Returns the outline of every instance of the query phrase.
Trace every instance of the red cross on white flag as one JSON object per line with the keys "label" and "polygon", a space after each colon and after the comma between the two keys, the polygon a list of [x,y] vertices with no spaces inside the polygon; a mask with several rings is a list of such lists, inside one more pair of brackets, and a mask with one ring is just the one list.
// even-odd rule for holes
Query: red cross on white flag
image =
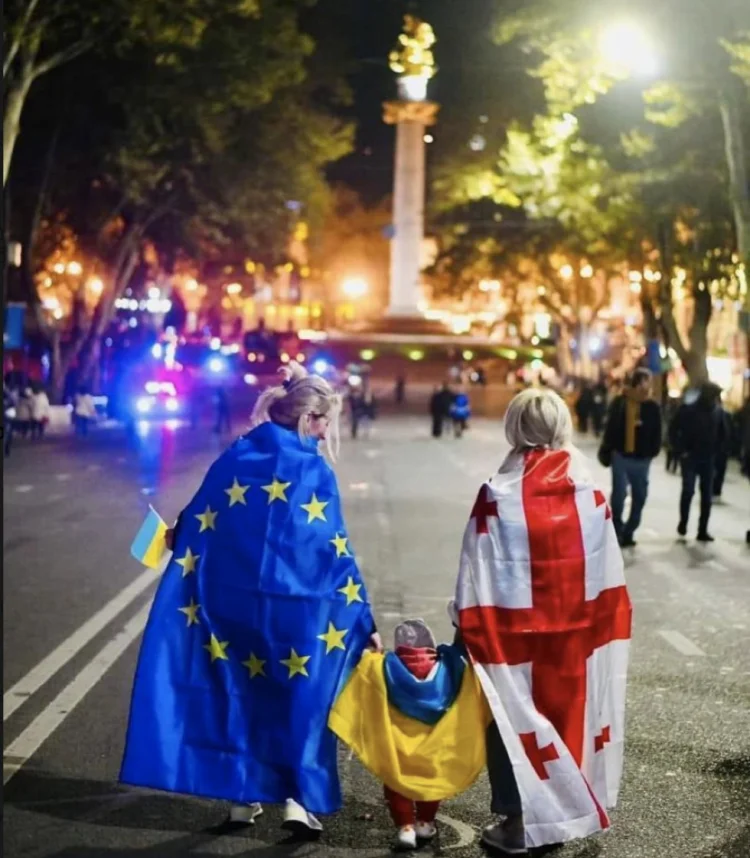
{"label": "red cross on white flag", "polygon": [[506,468],[481,489],[464,540],[456,598],[461,634],[473,659],[513,765],[522,800],[527,846],[534,847],[588,835],[609,825],[606,808],[615,805],[622,764],[625,677],[632,609],[625,585],[622,560],[604,495],[582,474],[577,474],[568,452],[536,450],[518,458],[516,470]]}

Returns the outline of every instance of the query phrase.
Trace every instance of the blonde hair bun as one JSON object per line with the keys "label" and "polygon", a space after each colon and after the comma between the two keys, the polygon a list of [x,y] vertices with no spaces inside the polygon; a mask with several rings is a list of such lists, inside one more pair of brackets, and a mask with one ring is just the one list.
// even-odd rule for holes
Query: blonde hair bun
{"label": "blonde hair bun", "polygon": [[278,372],[281,377],[284,384],[291,384],[306,378],[308,374],[307,370],[299,363],[295,361],[292,361],[282,366],[278,369]]}

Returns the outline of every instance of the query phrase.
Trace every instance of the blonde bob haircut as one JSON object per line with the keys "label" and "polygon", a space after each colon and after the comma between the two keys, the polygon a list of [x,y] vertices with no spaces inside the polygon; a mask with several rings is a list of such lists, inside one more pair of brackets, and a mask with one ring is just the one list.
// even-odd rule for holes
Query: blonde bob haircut
{"label": "blonde bob haircut", "polygon": [[512,448],[512,453],[521,453],[534,448],[560,449],[569,446],[572,441],[573,427],[569,410],[563,399],[554,391],[547,389],[527,389],[516,395],[510,403],[505,416],[505,436]]}
{"label": "blonde bob haircut", "polygon": [[251,428],[269,421],[281,426],[296,430],[302,439],[309,437],[309,418],[318,418],[327,417],[330,421],[326,441],[326,448],[331,459],[335,461],[339,451],[340,441],[339,420],[342,403],[341,398],[323,377],[307,373],[306,369],[296,362],[292,362],[278,370],[283,379],[282,384],[268,388],[260,396],[253,410],[251,418]]}

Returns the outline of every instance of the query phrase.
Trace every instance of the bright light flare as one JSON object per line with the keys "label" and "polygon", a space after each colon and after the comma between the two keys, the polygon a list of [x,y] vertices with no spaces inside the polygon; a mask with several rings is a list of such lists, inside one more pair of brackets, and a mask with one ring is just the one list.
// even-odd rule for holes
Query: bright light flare
{"label": "bright light flare", "polygon": [[425,75],[404,75],[398,78],[397,84],[400,97],[407,101],[425,101],[427,97],[427,88],[429,77]]}
{"label": "bright light flare", "polygon": [[153,397],[140,397],[136,402],[136,409],[139,413],[143,414],[147,413],[152,409],[154,402]]}
{"label": "bright light flare", "polygon": [[323,359],[317,359],[313,365],[313,369],[316,374],[321,375],[325,373],[329,369],[329,365],[327,361]]}
{"label": "bright light flare", "polygon": [[67,272],[71,275],[77,276],[81,274],[83,270],[83,268],[80,262],[74,260],[68,263],[67,268]]}
{"label": "bright light flare", "polygon": [[610,26],[602,32],[599,42],[599,49],[603,59],[614,67],[619,74],[634,75],[645,77],[652,77],[658,73],[658,66],[657,55],[654,47],[645,31],[632,21],[620,21]]}
{"label": "bright light flare", "polygon": [[165,406],[166,410],[173,413],[178,411],[180,406],[179,400],[173,397],[171,397],[166,400]]}
{"label": "bright light flare", "polygon": [[343,281],[342,286],[342,290],[343,294],[352,299],[358,299],[363,297],[367,294],[369,287],[367,282],[364,278],[358,277],[351,277]]}

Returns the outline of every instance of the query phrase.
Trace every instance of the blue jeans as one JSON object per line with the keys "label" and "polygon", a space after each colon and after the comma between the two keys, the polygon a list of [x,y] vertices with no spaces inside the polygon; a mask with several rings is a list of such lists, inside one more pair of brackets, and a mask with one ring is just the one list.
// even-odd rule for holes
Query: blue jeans
{"label": "blue jeans", "polygon": [[[611,505],[614,525],[619,539],[627,542],[632,538],[640,523],[643,508],[647,500],[650,459],[630,457],[614,452],[612,458],[612,488]],[[628,486],[631,493],[631,507],[628,521],[623,524],[622,517]]]}

